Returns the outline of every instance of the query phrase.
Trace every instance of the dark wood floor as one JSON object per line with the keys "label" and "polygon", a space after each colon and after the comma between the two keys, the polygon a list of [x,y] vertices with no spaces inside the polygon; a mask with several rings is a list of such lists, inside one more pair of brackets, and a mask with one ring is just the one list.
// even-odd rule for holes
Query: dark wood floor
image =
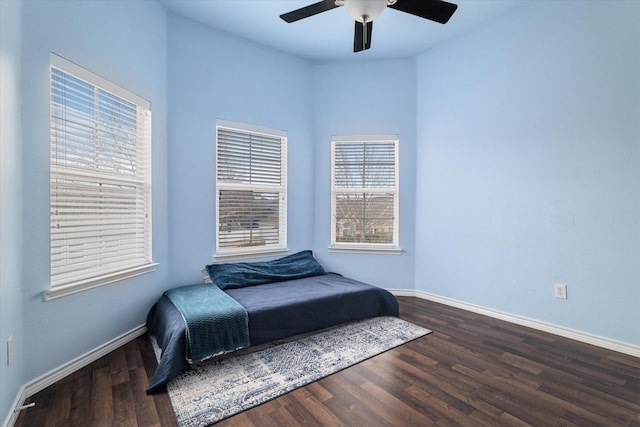
{"label": "dark wood floor", "polygon": [[[452,425],[475,426],[640,426],[640,359],[584,344],[450,307],[414,298],[400,297],[401,318],[432,329],[433,333],[221,422],[219,426],[443,426]],[[147,396],[144,391],[156,365],[147,337],[143,336],[53,385],[29,399],[37,405],[21,414],[16,426],[175,426],[175,421],[167,393]]]}

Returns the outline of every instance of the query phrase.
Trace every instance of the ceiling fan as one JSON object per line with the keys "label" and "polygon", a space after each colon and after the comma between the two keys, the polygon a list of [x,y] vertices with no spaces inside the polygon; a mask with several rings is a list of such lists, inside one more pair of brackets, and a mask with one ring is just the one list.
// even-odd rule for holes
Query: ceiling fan
{"label": "ceiling fan", "polygon": [[284,21],[291,23],[344,5],[345,9],[355,20],[354,45],[354,52],[362,51],[370,48],[373,22],[387,7],[440,23],[445,24],[457,9],[457,5],[441,0],[323,0],[302,8],[280,15]]}

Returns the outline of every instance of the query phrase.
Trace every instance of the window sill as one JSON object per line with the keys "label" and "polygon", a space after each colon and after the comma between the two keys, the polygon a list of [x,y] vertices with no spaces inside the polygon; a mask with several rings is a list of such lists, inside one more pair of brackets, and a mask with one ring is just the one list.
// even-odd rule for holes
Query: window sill
{"label": "window sill", "polygon": [[155,267],[160,264],[156,263],[151,263],[140,267],[130,269],[117,273],[97,278],[67,285],[57,287],[43,292],[43,301],[48,301],[98,287],[144,274],[155,271]]}
{"label": "window sill", "polygon": [[233,253],[215,254],[212,259],[213,262],[224,262],[242,260],[246,260],[271,257],[288,255],[292,251],[287,248],[281,248],[277,249],[266,250],[251,252]]}
{"label": "window sill", "polygon": [[382,247],[360,246],[351,246],[337,245],[333,245],[328,248],[329,253],[346,253],[365,254],[388,255],[400,255],[404,252],[400,247]]}

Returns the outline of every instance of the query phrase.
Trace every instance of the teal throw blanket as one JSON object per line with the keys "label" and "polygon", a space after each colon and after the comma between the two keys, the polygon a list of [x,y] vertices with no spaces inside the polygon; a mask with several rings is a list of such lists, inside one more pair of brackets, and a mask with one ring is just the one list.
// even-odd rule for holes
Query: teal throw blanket
{"label": "teal throw blanket", "polygon": [[244,348],[249,346],[248,314],[243,306],[215,285],[209,284],[200,284],[180,287],[164,292],[183,316],[186,325],[187,343],[187,359],[189,363],[198,363],[220,354]]}

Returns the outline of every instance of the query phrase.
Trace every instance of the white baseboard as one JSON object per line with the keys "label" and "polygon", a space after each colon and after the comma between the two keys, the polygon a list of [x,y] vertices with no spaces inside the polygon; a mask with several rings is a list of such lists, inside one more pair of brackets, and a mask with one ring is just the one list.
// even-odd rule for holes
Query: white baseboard
{"label": "white baseboard", "polygon": [[14,409],[19,407],[23,403],[26,398],[24,395],[25,386],[23,385],[19,389],[10,411],[5,420],[2,427],[13,427],[18,418],[19,412]]}
{"label": "white baseboard", "polygon": [[596,346],[636,357],[640,357],[640,346],[611,339],[592,334],[537,320],[491,309],[446,297],[441,296],[418,290],[394,289],[387,289],[393,294],[397,296],[406,296],[415,297],[451,306],[523,326],[542,331]]}
{"label": "white baseboard", "polygon": [[26,399],[41,391],[72,373],[84,367],[142,335],[147,331],[146,325],[141,325],[133,329],[90,351],[46,373],[22,386],[19,390],[11,410],[2,427],[13,427],[20,412],[15,409],[20,407]]}

